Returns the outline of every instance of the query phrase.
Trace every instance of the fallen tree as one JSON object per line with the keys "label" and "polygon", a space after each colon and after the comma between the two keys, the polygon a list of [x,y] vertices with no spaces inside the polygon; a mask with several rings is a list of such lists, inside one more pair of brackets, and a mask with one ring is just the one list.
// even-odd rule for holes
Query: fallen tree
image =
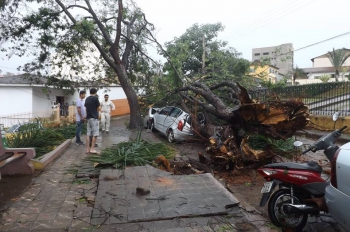
{"label": "fallen tree", "polygon": [[[208,86],[200,82],[196,82],[179,89],[176,93],[180,94],[183,100],[181,104],[184,109],[196,116],[199,110],[203,112],[206,118],[206,122],[204,126],[197,123],[193,125],[195,131],[203,138],[209,138],[209,145],[206,152],[211,155],[211,162],[219,166],[229,169],[247,167],[256,167],[264,163],[269,163],[279,153],[289,153],[285,151],[278,151],[277,146],[266,142],[264,146],[259,149],[253,148],[248,143],[255,135],[259,135],[272,141],[285,141],[293,136],[297,130],[303,129],[308,121],[308,108],[300,101],[296,100],[282,101],[277,98],[273,101],[261,102],[251,99],[246,89],[237,83],[225,81],[219,84]],[[220,123],[216,123],[219,119]]]}

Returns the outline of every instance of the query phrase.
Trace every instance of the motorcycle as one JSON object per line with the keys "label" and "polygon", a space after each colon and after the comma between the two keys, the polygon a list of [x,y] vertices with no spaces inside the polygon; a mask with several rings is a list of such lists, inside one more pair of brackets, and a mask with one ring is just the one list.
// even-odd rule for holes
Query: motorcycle
{"label": "motorcycle", "polygon": [[[262,195],[259,207],[264,207],[268,201],[268,212],[271,222],[278,227],[290,228],[296,231],[302,231],[307,222],[308,215],[317,215],[322,211],[327,213],[328,209],[325,200],[325,188],[329,183],[321,177],[322,171],[322,167],[317,163],[313,161],[305,163],[295,163],[291,162],[283,163],[275,163],[266,165],[262,168],[258,169],[258,173],[264,177],[266,181],[261,191]],[[336,140],[347,127],[345,126],[340,129],[323,136],[306,150],[301,153],[304,154],[310,151],[315,152],[324,149],[324,153],[330,162],[339,147],[334,144]],[[303,142],[297,141],[293,144],[296,146],[301,146]],[[280,186],[278,190],[274,192],[276,185]]]}

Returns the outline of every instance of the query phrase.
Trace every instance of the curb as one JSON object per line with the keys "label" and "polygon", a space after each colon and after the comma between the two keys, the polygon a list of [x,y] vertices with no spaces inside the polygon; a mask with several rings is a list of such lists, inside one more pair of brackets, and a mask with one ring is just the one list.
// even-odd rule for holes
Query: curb
{"label": "curb", "polygon": [[43,169],[50,163],[59,156],[63,154],[67,148],[71,143],[72,139],[68,139],[60,145],[58,146],[52,151],[40,157],[38,158],[40,159],[31,159],[31,163],[34,165],[34,169],[37,170],[41,170]]}

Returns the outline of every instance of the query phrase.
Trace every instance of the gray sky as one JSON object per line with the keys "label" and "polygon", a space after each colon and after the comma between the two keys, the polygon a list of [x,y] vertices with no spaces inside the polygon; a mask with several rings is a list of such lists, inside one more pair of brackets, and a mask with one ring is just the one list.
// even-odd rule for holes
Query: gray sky
{"label": "gray sky", "polygon": [[[295,50],[345,33],[350,31],[350,0],[344,0],[222,0],[136,0],[136,2],[144,11],[148,20],[158,29],[157,38],[161,44],[181,35],[195,23],[201,24],[221,22],[225,26],[225,30],[219,34],[219,39],[229,42],[229,46],[236,48],[238,52],[242,52],[243,58],[250,60],[252,48],[274,46],[286,43],[292,43]],[[294,64],[302,68],[311,67],[312,63],[310,59],[328,52],[335,48],[350,48],[350,33],[346,35],[294,52]],[[24,63],[24,59],[14,58],[8,61],[3,54],[0,54],[0,69],[4,72],[17,72],[16,67]]]}

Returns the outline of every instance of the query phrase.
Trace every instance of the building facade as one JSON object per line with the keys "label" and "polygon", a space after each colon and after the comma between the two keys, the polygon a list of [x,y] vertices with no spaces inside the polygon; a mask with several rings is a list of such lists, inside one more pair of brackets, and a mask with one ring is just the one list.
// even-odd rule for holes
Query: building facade
{"label": "building facade", "polygon": [[288,44],[283,44],[276,46],[269,47],[255,48],[252,49],[252,61],[261,60],[269,60],[271,65],[272,65],[279,68],[279,73],[286,75],[292,70],[294,62],[293,44],[291,43],[286,43]]}
{"label": "building facade", "polygon": [[254,62],[250,65],[250,69],[249,76],[253,77],[255,82],[260,82],[261,80],[266,81],[273,83],[276,83],[278,80],[279,73],[279,69],[276,67],[272,65],[263,65],[259,63],[255,62]]}

